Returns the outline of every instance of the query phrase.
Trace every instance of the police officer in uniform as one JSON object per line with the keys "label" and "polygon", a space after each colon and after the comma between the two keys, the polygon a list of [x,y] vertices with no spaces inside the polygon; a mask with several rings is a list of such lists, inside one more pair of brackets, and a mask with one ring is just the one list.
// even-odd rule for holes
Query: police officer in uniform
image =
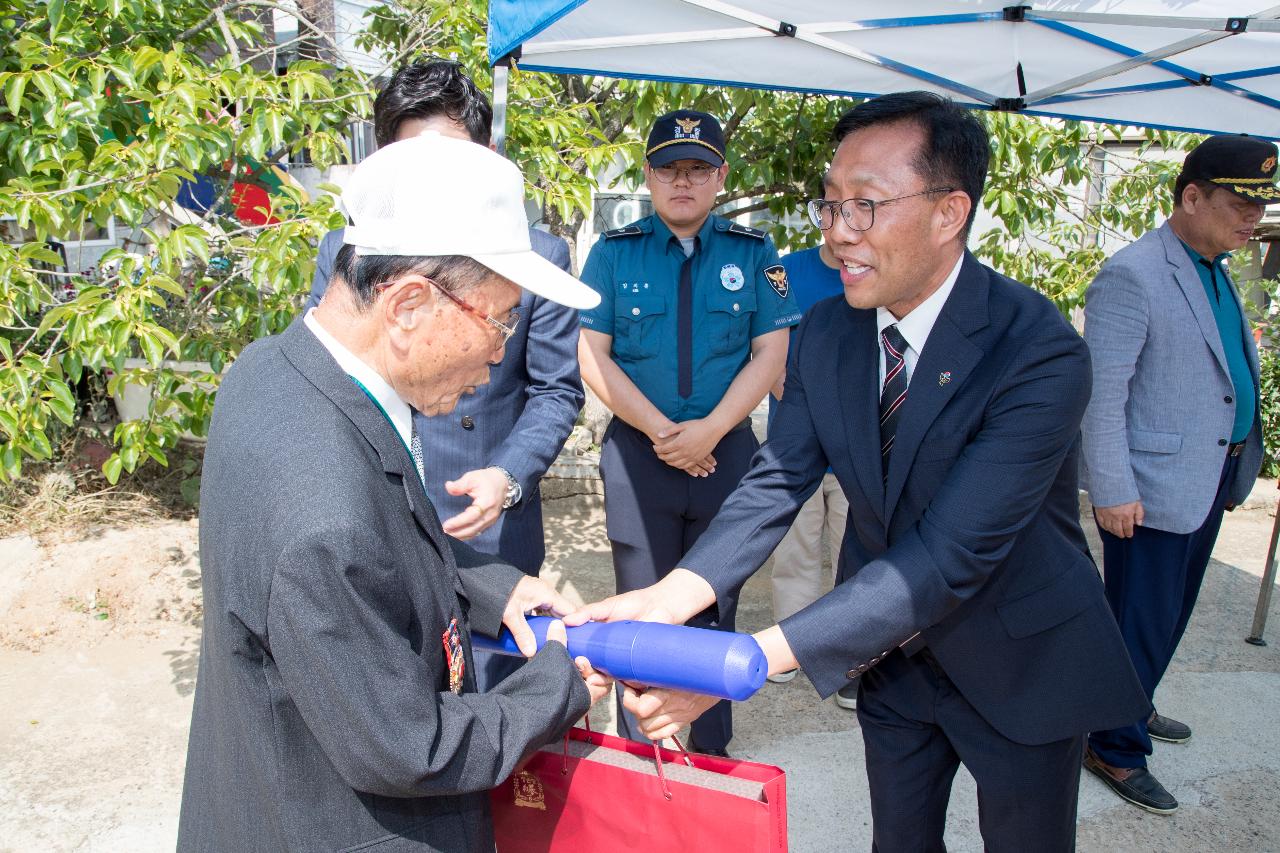
{"label": "police officer in uniform", "polygon": [[[757,446],[749,416],[784,370],[790,328],[801,318],[774,246],[765,233],[710,214],[727,175],[723,131],[715,118],[704,113],[682,109],[657,119],[648,138],[644,172],[655,214],[604,234],[592,249],[581,278],[602,295],[598,308],[582,312],[579,349],[582,377],[615,415],[605,434],[600,466],[618,593],[650,586],[669,572],[707,526],[747,469]],[[692,725],[692,748],[723,756],[732,733],[730,704],[722,702]],[[736,603],[723,601],[687,624],[733,631]],[[643,741],[634,719],[619,706],[619,732]]]}

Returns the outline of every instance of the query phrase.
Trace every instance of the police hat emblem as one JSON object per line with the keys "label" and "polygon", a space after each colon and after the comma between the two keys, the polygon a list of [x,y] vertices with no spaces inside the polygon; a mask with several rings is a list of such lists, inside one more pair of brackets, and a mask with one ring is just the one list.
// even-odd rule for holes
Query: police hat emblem
{"label": "police hat emblem", "polygon": [[700,160],[718,168],[725,162],[725,144],[723,130],[715,117],[706,113],[690,110],[677,110],[656,119],[647,139],[645,156],[653,168],[658,168],[682,159],[695,159]]}
{"label": "police hat emblem", "polygon": [[720,278],[722,286],[727,290],[732,292],[737,291],[742,289],[745,283],[745,279],[741,269],[735,264],[725,264],[720,271]]}
{"label": "police hat emblem", "polygon": [[780,298],[785,299],[789,293],[789,282],[785,268],[780,263],[769,267],[764,270],[765,275],[768,280],[770,285]]}

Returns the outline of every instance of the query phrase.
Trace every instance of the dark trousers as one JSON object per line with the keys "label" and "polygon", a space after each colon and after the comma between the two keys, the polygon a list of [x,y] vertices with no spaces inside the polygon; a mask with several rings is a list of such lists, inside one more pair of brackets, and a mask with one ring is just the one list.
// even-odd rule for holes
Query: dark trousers
{"label": "dark trousers", "polygon": [[1074,850],[1079,780],[1084,743],[1083,735],[1041,745],[1016,744],[999,733],[968,703],[927,649],[909,657],[897,650],[862,677],[857,711],[863,736],[873,821],[873,853],[943,853],[946,815],[953,779],[962,762],[977,782],[980,828],[986,852],[1049,853]]}
{"label": "dark trousers", "polygon": [[[1099,528],[1103,546],[1105,592],[1133,664],[1149,700],[1153,697],[1190,619],[1219,530],[1226,504],[1228,485],[1234,477],[1239,457],[1226,457],[1214,501],[1200,528],[1190,533],[1178,534],[1145,527],[1136,527],[1132,538],[1119,538]],[[1121,768],[1144,767],[1153,749],[1145,718],[1125,727],[1090,734],[1089,746],[1103,762]]]}
{"label": "dark trousers", "polygon": [[[617,592],[631,591],[652,585],[672,570],[706,528],[747,470],[758,444],[750,427],[741,427],[724,436],[712,452],[717,462],[715,473],[705,478],[694,477],[659,460],[647,436],[615,417],[607,429],[602,446],[600,469],[603,482],[607,529],[611,544]],[[691,725],[694,742],[702,749],[725,749],[732,736],[731,703],[722,700]],[[690,626],[734,631],[734,610],[712,608],[687,621]],[[623,708],[618,700],[618,734],[647,744],[632,715]]]}

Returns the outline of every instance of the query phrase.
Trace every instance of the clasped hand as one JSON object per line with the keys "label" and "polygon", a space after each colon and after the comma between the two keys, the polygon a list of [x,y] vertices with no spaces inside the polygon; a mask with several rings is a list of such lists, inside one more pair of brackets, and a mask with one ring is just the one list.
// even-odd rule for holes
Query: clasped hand
{"label": "clasped hand", "polygon": [[671,466],[685,471],[694,477],[706,477],[714,472],[717,464],[712,452],[724,434],[704,418],[669,424],[652,436],[655,452],[662,461]]}

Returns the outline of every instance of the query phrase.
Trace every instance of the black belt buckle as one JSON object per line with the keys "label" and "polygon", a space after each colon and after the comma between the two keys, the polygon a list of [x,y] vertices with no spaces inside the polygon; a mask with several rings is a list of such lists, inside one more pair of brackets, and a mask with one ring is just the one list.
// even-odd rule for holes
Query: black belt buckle
{"label": "black belt buckle", "polygon": [[1240,456],[1246,444],[1246,441],[1240,441],[1228,445],[1228,452],[1229,456],[1234,457]]}

